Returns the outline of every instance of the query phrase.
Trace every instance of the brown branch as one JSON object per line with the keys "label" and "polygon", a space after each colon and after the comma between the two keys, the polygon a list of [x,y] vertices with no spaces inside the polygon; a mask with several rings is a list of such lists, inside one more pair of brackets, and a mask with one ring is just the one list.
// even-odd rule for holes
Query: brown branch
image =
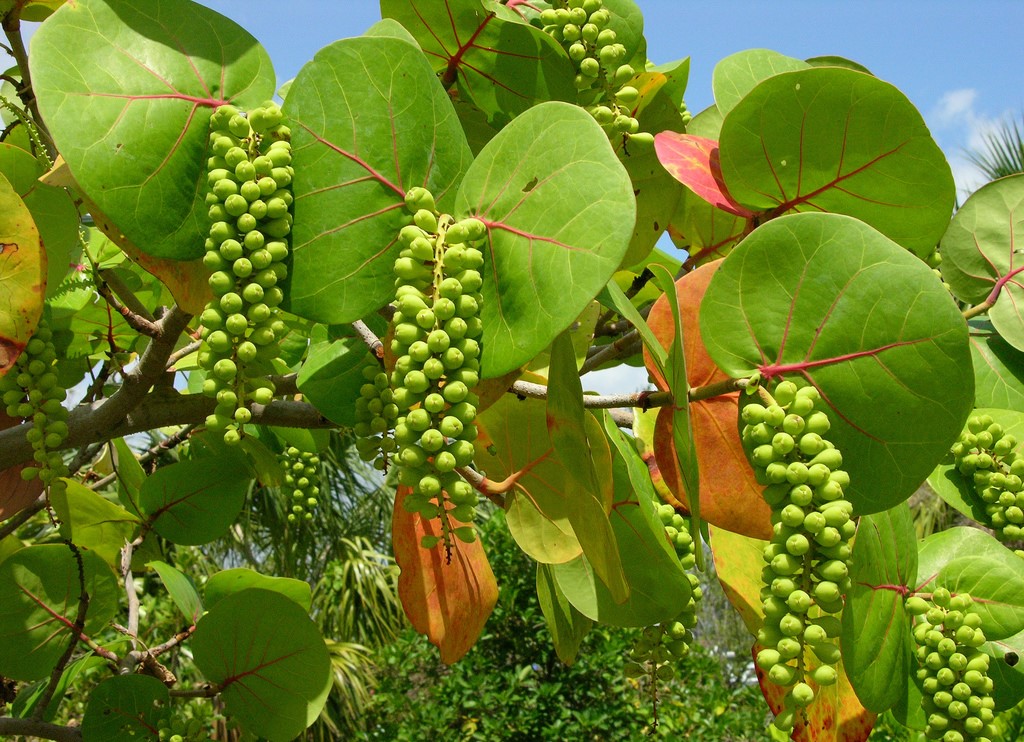
{"label": "brown branch", "polygon": [[624,335],[614,342],[604,346],[597,346],[593,353],[587,357],[580,370],[580,376],[594,370],[609,361],[622,357],[631,355],[636,352],[641,344],[639,333],[634,329]]}
{"label": "brown branch", "polygon": [[[101,271],[98,275],[100,280],[96,280],[96,290],[113,309],[121,315],[132,329],[141,334],[151,337],[156,337],[161,330],[153,318],[137,298],[112,271]],[[121,302],[114,296],[114,291],[120,296]]]}
{"label": "brown branch", "polygon": [[46,140],[47,154],[52,162],[56,151],[52,144],[52,138],[43,121],[38,109],[37,102],[32,86],[30,68],[28,60],[28,53],[21,34],[20,21],[20,12],[8,12],[3,21],[3,29],[10,45],[10,53],[17,65],[21,79],[21,84],[17,89],[17,93],[24,106],[31,112],[33,121],[42,138]]}
{"label": "brown branch", "polygon": [[35,515],[46,507],[47,503],[45,496],[40,496],[36,501],[7,520],[0,528],[0,541],[13,533],[20,527]]}
{"label": "brown branch", "polygon": [[50,740],[57,742],[82,742],[83,737],[80,729],[73,727],[58,725],[33,719],[21,718],[0,717],[0,738],[12,738],[18,735]]}
{"label": "brown branch", "polygon": [[[182,395],[173,390],[161,389],[144,396],[143,400],[120,418],[102,425],[109,417],[106,407],[117,395],[94,405],[81,406],[71,411],[68,418],[69,434],[65,442],[65,448],[74,448],[163,427],[203,423],[213,411],[217,401],[203,395]],[[322,416],[318,410],[308,403],[291,401],[275,401],[267,405],[252,405],[252,424],[302,428],[333,428],[338,426]],[[31,446],[26,440],[21,426],[0,430],[0,470],[31,459],[33,454]]]}
{"label": "brown branch", "polygon": [[357,335],[367,346],[374,355],[379,359],[383,358],[384,352],[384,348],[383,343],[369,327],[360,319],[352,323],[352,326]]}

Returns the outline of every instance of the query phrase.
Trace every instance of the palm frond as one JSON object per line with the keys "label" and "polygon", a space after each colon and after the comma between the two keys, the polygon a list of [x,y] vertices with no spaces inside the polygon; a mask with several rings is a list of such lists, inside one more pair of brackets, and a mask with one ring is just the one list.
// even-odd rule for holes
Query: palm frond
{"label": "palm frond", "polygon": [[1014,120],[1004,120],[997,128],[983,134],[983,143],[980,148],[966,151],[966,156],[969,162],[975,165],[988,179],[992,180],[1014,174],[1024,172],[1024,134],[1018,121]]}

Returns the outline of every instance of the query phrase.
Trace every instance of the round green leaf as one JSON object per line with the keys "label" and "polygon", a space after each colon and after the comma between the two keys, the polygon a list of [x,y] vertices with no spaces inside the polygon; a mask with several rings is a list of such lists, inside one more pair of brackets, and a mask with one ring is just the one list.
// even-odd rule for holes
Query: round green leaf
{"label": "round green leaf", "polygon": [[10,369],[35,331],[42,312],[46,277],[46,258],[37,228],[27,206],[6,178],[0,175],[0,284],[0,375]]}
{"label": "round green leaf", "polygon": [[534,107],[511,122],[490,141],[466,173],[456,201],[456,214],[475,216],[487,224],[490,242],[481,271],[484,279],[481,315],[484,327],[482,376],[496,378],[528,362],[574,321],[615,272],[628,249],[635,220],[635,203],[629,177],[599,125],[580,107],[551,101]]}
{"label": "round green leaf", "polygon": [[712,87],[716,105],[723,115],[731,111],[742,98],[762,80],[783,72],[805,69],[812,66],[806,62],[768,49],[750,49],[732,54],[722,59],[715,65],[712,75]]}
{"label": "round green leaf", "polygon": [[832,423],[829,437],[842,452],[852,483],[846,494],[861,515],[886,510],[910,496],[946,453],[961,430],[973,403],[973,380],[966,324],[948,292],[925,264],[862,222],[837,214],[796,214],[773,220],[756,229],[726,258],[711,281],[700,311],[701,334],[713,360],[723,371],[738,379],[758,371],[767,379],[791,377],[819,388]]}
{"label": "round green leaf", "polygon": [[954,205],[955,189],[950,168],[916,108],[897,88],[870,75],[838,67],[806,69],[775,75],[757,85],[725,116],[720,141],[722,173],[731,196],[746,207],[776,215],[793,211],[842,213],[859,218],[908,249],[922,256],[931,252],[945,230]]}
{"label": "round green leaf", "polygon": [[274,94],[274,74],[268,55],[253,37],[229,19],[189,0],[78,0],[63,6],[38,29],[31,42],[31,72],[40,112],[79,186],[142,252],[159,257],[185,260],[201,257],[208,224],[205,196],[209,117],[215,107],[230,102],[244,109],[260,104]]}
{"label": "round green leaf", "polygon": [[517,20],[507,20],[500,14],[491,12],[481,0],[381,0],[381,12],[384,17],[395,19],[412,33],[432,67],[447,89],[457,84],[460,97],[467,98],[488,115],[490,122],[500,127],[538,102],[553,100],[574,101],[573,68],[560,45],[540,29]]}
{"label": "round green leaf", "polygon": [[1024,268],[1020,245],[1024,239],[1024,174],[1017,174],[991,182],[974,193],[956,213],[942,239],[940,248],[943,259],[941,270],[944,278],[959,299],[972,304],[987,302],[993,305],[988,313],[993,326],[1008,343],[1019,350],[1024,350]]}
{"label": "round green leaf", "polygon": [[195,664],[208,680],[220,686],[226,712],[237,719],[245,730],[275,742],[288,742],[315,721],[324,705],[331,686],[331,663],[324,639],[304,609],[280,593],[256,588],[251,588],[225,597],[200,620],[191,641]]}
{"label": "round green leaf", "polygon": [[1024,354],[1004,341],[994,329],[990,322],[976,317],[969,322],[976,384],[976,403],[978,407],[1010,409],[1024,409]]}
{"label": "round green leaf", "polygon": [[152,738],[154,730],[158,729],[167,713],[165,706],[169,700],[168,688],[157,679],[146,675],[135,674],[114,676],[104,680],[90,692],[82,723],[82,742],[136,742],[140,739]]}
{"label": "round green leaf", "polygon": [[360,340],[345,338],[331,342],[327,341],[311,344],[308,355],[298,373],[297,386],[306,398],[317,410],[334,423],[350,427],[356,423],[354,401],[359,395],[359,389],[365,382],[362,376],[362,369],[370,357],[365,344]]}
{"label": "round green leaf", "polygon": [[396,234],[411,218],[404,204],[404,192],[415,185],[430,189],[441,210],[447,209],[457,184],[472,157],[452,105],[420,50],[397,37],[348,38],[324,47],[301,70],[290,87],[284,109],[293,122],[294,210],[293,261],[287,294],[290,310],[303,317],[332,324],[351,322],[378,309],[394,297],[393,263],[400,249]]}
{"label": "round green leaf", "polygon": [[205,544],[223,535],[240,512],[252,478],[244,457],[240,455],[215,459],[209,458],[181,462],[162,467],[145,480],[140,490],[139,505],[151,527],[161,536],[176,544],[189,545]]}
{"label": "round green leaf", "polygon": [[80,255],[79,228],[79,217],[78,212],[68,192],[64,189],[42,183],[37,179],[45,173],[42,164],[26,150],[3,142],[0,146],[0,174],[4,175],[24,201],[36,224],[47,255],[47,272],[46,276],[47,295],[52,297],[69,271],[71,259]]}
{"label": "round green leaf", "polygon": [[917,589],[929,592],[937,587],[945,587],[953,593],[969,593],[974,600],[973,608],[981,617],[985,635],[990,641],[1003,639],[1024,631],[1024,594],[1019,589],[1021,566],[1020,557],[1007,549],[989,534],[975,528],[957,527],[934,534],[921,543],[919,551],[919,571],[922,583]]}
{"label": "round green leaf", "polygon": [[265,575],[249,568],[237,568],[217,572],[210,577],[204,588],[205,604],[208,610],[228,596],[249,588],[259,588],[279,593],[289,598],[308,612],[311,607],[311,589],[309,583],[297,579]]}
{"label": "round green leaf", "polygon": [[904,504],[890,510],[860,519],[854,547],[851,589],[847,595],[843,613],[842,652],[844,669],[861,703],[874,713],[880,713],[896,704],[905,692],[905,686],[911,675],[911,649],[910,620],[904,609],[905,592],[914,587],[917,576],[917,542],[909,507]]}
{"label": "round green leaf", "polygon": [[[68,547],[62,544],[33,545],[19,550],[0,562],[0,648],[0,675],[21,680],[32,680],[47,677],[67,647],[77,615],[81,589],[78,562]],[[117,610],[119,597],[117,581],[111,569],[93,552],[81,552],[86,588],[89,600],[84,629],[87,635],[100,630]]]}

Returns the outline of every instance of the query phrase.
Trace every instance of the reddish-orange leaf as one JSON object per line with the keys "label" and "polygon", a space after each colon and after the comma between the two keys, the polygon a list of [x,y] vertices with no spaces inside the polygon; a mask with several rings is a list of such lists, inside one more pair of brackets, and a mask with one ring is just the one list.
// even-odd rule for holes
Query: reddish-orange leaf
{"label": "reddish-orange leaf", "polygon": [[721,171],[718,142],[712,139],[665,130],[655,136],[655,150],[662,165],[673,177],[689,188],[698,196],[717,208],[744,218],[753,216],[753,212],[738,204],[728,193]]}
{"label": "reddish-orange leaf", "polygon": [[439,648],[442,661],[448,664],[454,663],[469,651],[476,642],[497,600],[498,587],[480,540],[466,544],[452,537],[451,563],[447,563],[443,544],[431,549],[423,549],[420,544],[422,536],[441,536],[440,524],[437,520],[425,521],[417,514],[410,514],[402,506],[402,502],[409,492],[408,488],[399,486],[393,514],[393,544],[396,561],[401,569],[399,580],[399,595],[404,609],[414,628],[425,635]]}
{"label": "reddish-orange leaf", "polygon": [[[770,509],[761,496],[761,490],[743,451],[737,428],[739,392],[690,403],[690,412],[695,446],[700,462],[701,517],[710,523],[755,538],[771,537]],[[712,362],[701,339],[698,320],[699,307],[710,280],[721,261],[714,261],[688,273],[675,283],[680,306],[688,381],[692,388],[727,380],[727,376]],[[671,410],[665,407],[658,416],[654,438],[654,455],[660,475],[668,489],[676,495],[669,502],[674,505],[685,505],[671,428]],[[651,330],[663,345],[668,346],[673,338],[673,319],[668,301],[663,296],[653,306],[648,318]],[[657,386],[666,390],[667,383],[657,372],[645,349],[645,362]]]}
{"label": "reddish-orange leaf", "polygon": [[[27,482],[21,478],[21,470],[30,464],[20,464],[0,472],[0,522],[7,519],[34,503],[43,490],[42,483],[37,479]],[[18,424],[18,420],[11,418],[0,407],[0,431]]]}

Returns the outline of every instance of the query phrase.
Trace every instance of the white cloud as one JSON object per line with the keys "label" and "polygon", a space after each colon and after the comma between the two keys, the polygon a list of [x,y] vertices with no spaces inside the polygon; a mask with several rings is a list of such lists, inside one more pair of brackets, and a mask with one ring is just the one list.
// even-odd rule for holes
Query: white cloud
{"label": "white cloud", "polygon": [[948,126],[959,121],[964,114],[973,111],[974,104],[977,97],[977,91],[971,88],[948,91],[942,97],[930,117],[937,126]]}
{"label": "white cloud", "polygon": [[979,150],[984,147],[987,135],[998,129],[1001,123],[1014,115],[1008,108],[997,114],[983,110],[977,91],[973,87],[948,91],[944,93],[927,117],[937,142],[946,155],[953,173],[960,202],[966,199],[969,194],[984,184],[988,180],[967,157],[966,152]]}

